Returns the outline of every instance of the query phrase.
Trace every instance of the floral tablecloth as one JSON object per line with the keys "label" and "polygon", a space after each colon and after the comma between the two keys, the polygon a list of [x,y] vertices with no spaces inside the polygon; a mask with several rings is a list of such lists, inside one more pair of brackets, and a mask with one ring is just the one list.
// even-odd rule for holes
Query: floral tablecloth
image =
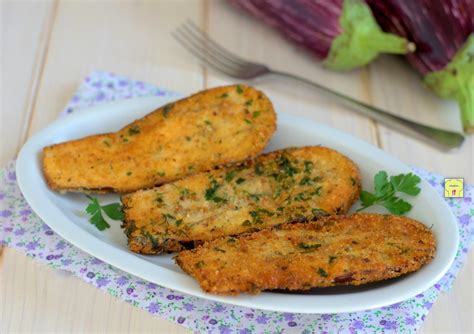
{"label": "floral tablecloth", "polygon": [[[460,242],[455,261],[447,274],[435,285],[423,293],[403,302],[383,308],[361,312],[337,314],[301,314],[270,312],[228,305],[210,301],[177,292],[137,278],[99,260],[78,249],[60,237],[38,218],[25,201],[16,183],[15,161],[11,161],[0,173],[0,243],[23,252],[28,256],[51,267],[67,271],[94,286],[135,306],[143,309],[155,316],[162,317],[198,332],[221,333],[336,333],[382,332],[413,333],[420,327],[433,304],[440,294],[449,290],[474,240],[474,227],[473,220],[474,212],[473,199],[474,191],[472,186],[465,186],[464,198],[446,199],[458,221],[460,232]],[[173,96],[177,94],[143,82],[104,72],[93,72],[84,80],[63,113],[80,112],[80,109],[104,102],[141,96]],[[416,173],[428,181],[442,196],[444,189],[444,178],[413,167]]]}

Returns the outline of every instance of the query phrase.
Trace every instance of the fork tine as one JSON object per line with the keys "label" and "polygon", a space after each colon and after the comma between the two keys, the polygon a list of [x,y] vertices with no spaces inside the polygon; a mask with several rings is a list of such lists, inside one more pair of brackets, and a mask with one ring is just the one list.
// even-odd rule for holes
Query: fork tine
{"label": "fork tine", "polygon": [[243,66],[251,64],[249,61],[242,58],[234,54],[223,47],[212,39],[209,34],[205,32],[201,29],[192,21],[188,19],[182,26],[184,27],[188,27],[191,34],[196,38],[200,39],[201,43],[212,46],[217,54],[218,53],[223,57],[239,66]]}
{"label": "fork tine", "polygon": [[190,44],[189,39],[184,38],[182,32],[176,31],[177,32],[172,32],[172,36],[186,49],[193,55],[199,59],[205,65],[215,69],[216,70],[224,73],[230,76],[235,77],[236,75],[235,71],[230,69],[229,68],[210,61],[204,54],[191,43]]}
{"label": "fork tine", "polygon": [[211,57],[213,61],[221,63],[221,64],[230,68],[235,71],[239,71],[245,65],[241,64],[237,64],[229,61],[224,57],[219,54],[208,44],[206,40],[203,40],[196,36],[190,29],[190,28],[183,25],[176,30],[181,33],[188,41],[190,43],[203,54],[207,55],[209,60]]}

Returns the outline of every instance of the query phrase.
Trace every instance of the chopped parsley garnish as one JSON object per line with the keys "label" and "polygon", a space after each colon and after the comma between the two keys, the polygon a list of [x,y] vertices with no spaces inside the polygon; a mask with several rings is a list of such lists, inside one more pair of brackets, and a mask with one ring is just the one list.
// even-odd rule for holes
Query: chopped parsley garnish
{"label": "chopped parsley garnish", "polygon": [[158,175],[162,177],[163,177],[165,176],[165,172],[164,171],[161,171],[157,172]]}
{"label": "chopped parsley garnish", "polygon": [[132,136],[136,135],[140,133],[140,127],[136,125],[129,128],[128,132],[130,136]]}
{"label": "chopped parsley garnish", "polygon": [[313,208],[312,211],[313,216],[315,217],[319,217],[327,215],[327,212],[325,210],[318,208]]}
{"label": "chopped parsley garnish", "polygon": [[198,269],[203,267],[205,265],[204,261],[200,261],[194,264],[195,268],[199,268]]}
{"label": "chopped parsley garnish", "polygon": [[225,181],[227,182],[231,182],[234,177],[236,173],[236,171],[230,171],[226,173],[225,177]]}
{"label": "chopped parsley garnish", "polygon": [[310,177],[309,177],[305,175],[302,179],[301,179],[299,184],[302,185],[311,185],[313,182]]}
{"label": "chopped parsley garnish", "polygon": [[195,193],[190,191],[189,189],[185,188],[184,188],[180,190],[180,195],[181,197],[185,197],[189,195],[194,195]]}
{"label": "chopped parsley garnish", "polygon": [[132,175],[132,172],[131,171],[127,171],[126,175],[128,176]]}
{"label": "chopped parsley garnish", "polygon": [[236,86],[236,91],[238,94],[242,94],[243,92],[243,90],[241,86],[239,85]]}
{"label": "chopped parsley garnish", "polygon": [[381,205],[394,215],[401,215],[412,210],[412,205],[406,201],[396,196],[397,191],[408,195],[415,196],[419,194],[421,190],[418,186],[421,180],[419,177],[411,173],[405,174],[401,174],[388,178],[386,171],[379,171],[374,177],[375,192],[371,193],[367,191],[362,191],[360,198],[363,206],[356,211],[360,211],[374,205]]}
{"label": "chopped parsley garnish", "polygon": [[174,216],[168,213],[163,213],[162,216],[165,223],[168,224],[169,224],[173,219],[175,224],[178,228],[183,222],[183,219],[178,219]]}
{"label": "chopped parsley garnish", "polygon": [[212,126],[212,124],[209,120],[205,120],[204,123],[207,125]]}
{"label": "chopped parsley garnish", "polygon": [[256,208],[255,210],[251,211],[249,211],[249,214],[252,218],[252,223],[255,224],[262,224],[264,221],[262,219],[261,215],[264,214],[269,217],[271,217],[275,215],[274,213],[266,209],[262,208]]}
{"label": "chopped parsley garnish", "polygon": [[263,175],[264,171],[263,170],[263,166],[259,163],[255,165],[255,171],[256,175],[260,176]]}
{"label": "chopped parsley garnish", "polygon": [[314,195],[319,196],[322,188],[321,186],[317,187],[310,195]]}
{"label": "chopped parsley garnish", "polygon": [[164,200],[163,199],[163,194],[158,192],[156,194],[155,201],[160,204],[163,204]]}
{"label": "chopped parsley garnish", "polygon": [[311,198],[308,193],[304,192],[300,192],[302,193],[298,193],[294,198],[295,201],[305,201]]}
{"label": "chopped parsley garnish", "polygon": [[187,141],[191,141],[192,138],[189,136],[185,136],[185,138]]}
{"label": "chopped parsley garnish", "polygon": [[328,274],[323,268],[319,268],[318,271],[319,275],[322,277],[327,277],[328,275]]}
{"label": "chopped parsley garnish", "polygon": [[236,181],[237,184],[241,184],[241,183],[245,182],[245,179],[240,177],[240,179],[239,177]]}
{"label": "chopped parsley garnish", "polygon": [[313,166],[313,162],[309,161],[304,161],[304,172],[307,173],[311,173]]}
{"label": "chopped parsley garnish", "polygon": [[174,103],[170,103],[166,105],[163,108],[163,116],[166,118],[173,108],[174,107]]}
{"label": "chopped parsley garnish", "polygon": [[300,170],[293,166],[290,160],[286,157],[282,155],[281,156],[277,158],[277,163],[281,170],[291,177],[297,173],[301,172],[300,171]]}
{"label": "chopped parsley garnish", "polygon": [[104,218],[103,213],[111,219],[114,220],[123,220],[124,218],[122,210],[122,207],[120,203],[112,203],[107,205],[101,206],[98,199],[96,197],[86,196],[90,201],[85,210],[91,217],[89,218],[89,222],[94,225],[98,230],[102,231],[110,227],[108,223]]}
{"label": "chopped parsley garnish", "polygon": [[355,178],[352,177],[350,178],[351,182],[352,187],[353,186],[357,183]]}
{"label": "chopped parsley garnish", "polygon": [[228,93],[224,93],[218,97],[222,98],[227,98],[229,96]]}
{"label": "chopped parsley garnish", "polygon": [[176,220],[176,218],[172,215],[168,213],[163,213],[162,216],[165,221],[168,222],[169,218],[171,220]]}
{"label": "chopped parsley garnish", "polygon": [[249,194],[248,197],[253,200],[258,202],[260,200],[260,196],[262,195],[256,194]]}
{"label": "chopped parsley garnish", "polygon": [[282,191],[282,187],[281,186],[277,186],[277,187],[273,195],[273,199],[275,199],[279,197]]}
{"label": "chopped parsley garnish", "polygon": [[245,220],[242,224],[242,226],[250,226],[251,224],[250,220]]}
{"label": "chopped parsley garnish", "polygon": [[160,248],[160,245],[158,241],[147,231],[145,231],[144,234],[150,241],[152,245],[152,249],[157,250],[161,249]]}
{"label": "chopped parsley garnish", "polygon": [[216,180],[212,179],[214,180],[211,180],[211,184],[210,188],[206,189],[205,194],[205,198],[207,201],[211,201],[217,203],[225,202],[225,199],[221,197],[217,196],[217,190],[222,186],[218,184]]}
{"label": "chopped parsley garnish", "polygon": [[258,118],[256,117],[260,116],[261,112],[259,111],[255,111],[252,113],[252,117],[254,118]]}
{"label": "chopped parsley garnish", "polygon": [[246,119],[243,120],[248,124],[252,124],[252,122],[250,120]]}
{"label": "chopped parsley garnish", "polygon": [[329,256],[329,261],[328,259],[329,264],[331,264],[338,258],[335,256]]}
{"label": "chopped parsley garnish", "polygon": [[303,249],[307,252],[310,252],[319,248],[320,246],[321,248],[321,244],[317,243],[313,244],[304,243],[300,243],[299,242],[298,247]]}
{"label": "chopped parsley garnish", "polygon": [[252,218],[252,222],[255,224],[259,224],[263,223],[262,219],[259,216],[257,211],[250,211],[249,213]]}
{"label": "chopped parsley garnish", "polygon": [[108,140],[104,140],[103,142],[107,147],[111,147],[111,145],[109,141]]}
{"label": "chopped parsley garnish", "polygon": [[245,103],[245,106],[250,107],[252,105],[253,101],[254,100],[249,99],[251,100],[247,100]]}

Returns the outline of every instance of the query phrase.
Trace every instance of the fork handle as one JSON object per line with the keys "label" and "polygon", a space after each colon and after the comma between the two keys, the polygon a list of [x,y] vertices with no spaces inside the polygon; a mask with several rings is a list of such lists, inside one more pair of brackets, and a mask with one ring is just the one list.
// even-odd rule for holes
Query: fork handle
{"label": "fork handle", "polygon": [[397,116],[389,113],[381,109],[372,106],[332,90],[307,79],[289,73],[270,70],[272,74],[286,77],[300,81],[312,86],[325,93],[336,98],[342,103],[357,112],[383,124],[422,141],[443,151],[447,151],[461,146],[465,138],[461,133],[444,130],[420,124]]}

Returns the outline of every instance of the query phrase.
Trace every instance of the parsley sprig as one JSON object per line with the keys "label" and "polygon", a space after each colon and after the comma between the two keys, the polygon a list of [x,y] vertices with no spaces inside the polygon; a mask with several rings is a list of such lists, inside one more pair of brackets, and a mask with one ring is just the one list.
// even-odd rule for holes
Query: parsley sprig
{"label": "parsley sprig", "polygon": [[105,213],[110,219],[115,220],[123,220],[124,218],[122,210],[122,207],[120,203],[113,203],[106,205],[101,206],[99,200],[95,197],[93,197],[86,195],[90,202],[85,210],[90,216],[89,221],[91,224],[95,225],[98,230],[102,231],[110,227],[108,223],[104,218],[103,213]]}
{"label": "parsley sprig", "polygon": [[397,191],[408,195],[415,196],[419,194],[421,190],[417,185],[421,182],[420,178],[412,173],[398,175],[389,177],[385,171],[381,171],[376,174],[374,178],[375,192],[362,191],[360,198],[363,206],[356,211],[360,211],[374,205],[381,205],[394,215],[401,215],[408,212],[412,209],[412,205],[406,201],[396,196]]}

